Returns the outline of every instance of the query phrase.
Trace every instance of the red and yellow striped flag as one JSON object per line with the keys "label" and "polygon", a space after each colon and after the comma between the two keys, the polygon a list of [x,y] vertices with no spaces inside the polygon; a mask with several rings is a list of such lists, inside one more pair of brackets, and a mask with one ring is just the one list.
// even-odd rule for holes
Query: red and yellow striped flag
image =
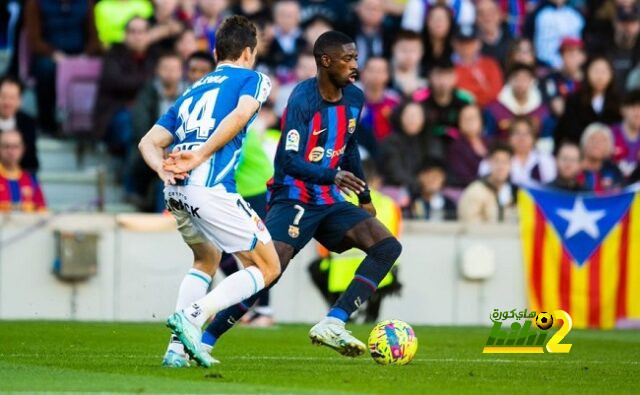
{"label": "red and yellow striped flag", "polygon": [[612,328],[620,319],[640,319],[640,197],[638,192],[629,190],[616,195],[598,196],[590,194],[575,194],[531,188],[521,190],[518,197],[523,254],[530,307],[536,311],[552,311],[559,309],[569,312],[575,327]]}

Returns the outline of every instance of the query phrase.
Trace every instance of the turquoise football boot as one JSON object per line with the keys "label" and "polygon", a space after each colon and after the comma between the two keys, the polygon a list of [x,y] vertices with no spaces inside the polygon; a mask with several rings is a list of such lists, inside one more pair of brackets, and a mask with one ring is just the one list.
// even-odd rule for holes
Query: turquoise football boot
{"label": "turquoise football boot", "polygon": [[210,367],[216,362],[203,347],[201,341],[202,334],[201,329],[192,324],[187,318],[182,311],[179,311],[170,316],[167,320],[167,325],[184,346],[186,352],[192,358],[201,366],[206,367]]}
{"label": "turquoise football boot", "polygon": [[162,362],[162,367],[181,368],[189,367],[191,366],[189,362],[188,357],[185,355],[180,354],[172,350],[168,350],[165,355]]}

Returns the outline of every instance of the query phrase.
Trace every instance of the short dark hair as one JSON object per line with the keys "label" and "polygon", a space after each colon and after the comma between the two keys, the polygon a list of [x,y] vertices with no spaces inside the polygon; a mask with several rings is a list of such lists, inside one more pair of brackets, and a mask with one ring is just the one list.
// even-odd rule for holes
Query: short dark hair
{"label": "short dark hair", "polygon": [[425,172],[436,170],[446,174],[446,165],[442,160],[434,158],[426,158],[421,164],[419,169],[418,174]]}
{"label": "short dark hair", "polygon": [[418,33],[414,31],[410,30],[401,30],[395,35],[394,45],[398,42],[404,40],[413,40],[420,41],[422,40],[422,36]]}
{"label": "short dark hair", "polygon": [[526,115],[517,115],[512,118],[512,119],[509,125],[509,135],[510,135],[514,132],[515,126],[516,125],[520,123],[523,123],[527,125],[529,129],[531,136],[532,134],[535,138],[536,131],[536,127],[532,118]]}
{"label": "short dark hair", "polygon": [[553,155],[557,157],[560,151],[565,147],[570,146],[574,147],[580,152],[580,156],[582,156],[582,151],[580,145],[576,142],[571,140],[565,139],[563,139],[554,149]]}
{"label": "short dark hair", "polygon": [[527,72],[533,77],[535,77],[535,70],[533,66],[527,64],[521,63],[515,63],[509,67],[509,69],[507,73],[507,79],[511,78],[513,75],[519,72],[523,71]]}
{"label": "short dark hair", "polygon": [[245,48],[249,47],[252,52],[257,47],[257,31],[255,25],[244,16],[235,15],[225,19],[216,32],[216,39],[215,48],[218,61],[226,60],[235,61],[241,56]]}
{"label": "short dark hair", "polygon": [[628,106],[639,105],[640,103],[640,89],[635,89],[626,93],[623,99],[622,104],[624,106]]}
{"label": "short dark hair", "polygon": [[313,50],[313,54],[315,58],[317,63],[319,63],[322,56],[334,50],[341,49],[343,45],[354,43],[353,39],[347,35],[338,31],[332,30],[324,33],[319,36],[314,45]]}
{"label": "short dark hair", "polygon": [[363,66],[363,68],[366,68],[369,63],[374,60],[382,60],[388,66],[389,66],[389,62],[386,57],[380,56],[371,56],[367,58]]}
{"label": "short dark hair", "polygon": [[443,58],[432,63],[429,73],[440,72],[452,72],[455,70],[455,66],[451,60],[447,58]]}
{"label": "short dark hair", "polygon": [[19,78],[16,77],[12,75],[4,75],[6,76],[0,77],[0,88],[5,84],[11,84],[16,85],[19,89],[20,94],[22,94],[24,90],[24,85]]}
{"label": "short dark hair", "polygon": [[160,53],[157,57],[156,64],[159,64],[161,60],[167,59],[169,58],[173,58],[178,59],[182,64],[182,59],[179,53],[178,53],[174,51],[165,51]]}
{"label": "short dark hair", "polygon": [[213,57],[209,52],[203,51],[196,51],[188,57],[187,62],[188,63],[192,61],[193,60],[201,60],[209,63],[212,69],[215,69],[216,65],[215,59]]}
{"label": "short dark hair", "polygon": [[504,142],[500,141],[498,141],[491,145],[491,146],[489,150],[488,157],[491,157],[495,154],[501,152],[506,153],[510,156],[513,156],[513,150],[511,146]]}

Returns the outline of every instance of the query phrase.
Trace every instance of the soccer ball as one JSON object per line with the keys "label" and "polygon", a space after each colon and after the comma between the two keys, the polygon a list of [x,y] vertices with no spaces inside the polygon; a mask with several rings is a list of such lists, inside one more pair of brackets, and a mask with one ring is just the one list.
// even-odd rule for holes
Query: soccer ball
{"label": "soccer ball", "polygon": [[374,327],[370,334],[368,341],[369,350],[372,357],[378,364],[387,365],[393,364],[398,365],[404,365],[410,362],[415,356],[418,346],[418,340],[411,326],[405,322],[400,320],[387,320],[379,323]]}
{"label": "soccer ball", "polygon": [[536,324],[540,329],[545,330],[549,329],[553,324],[553,318],[551,314],[546,312],[540,312],[536,317]]}

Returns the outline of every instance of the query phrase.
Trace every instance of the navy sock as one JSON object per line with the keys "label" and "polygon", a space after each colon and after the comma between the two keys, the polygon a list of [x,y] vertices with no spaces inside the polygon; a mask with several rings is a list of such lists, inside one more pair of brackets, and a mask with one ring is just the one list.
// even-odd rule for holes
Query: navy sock
{"label": "navy sock", "polygon": [[213,320],[207,327],[202,338],[203,343],[213,346],[218,339],[227,331],[232,328],[235,324],[253,305],[259,298],[261,294],[268,290],[264,289],[263,290],[240,303],[230,307],[216,314],[215,318]]}
{"label": "navy sock", "polygon": [[328,316],[337,318],[344,321],[367,300],[377,289],[378,285],[391,269],[401,253],[402,247],[396,238],[390,237],[379,242],[367,250],[367,255],[361,263],[356,271],[354,278],[329,312]]}

